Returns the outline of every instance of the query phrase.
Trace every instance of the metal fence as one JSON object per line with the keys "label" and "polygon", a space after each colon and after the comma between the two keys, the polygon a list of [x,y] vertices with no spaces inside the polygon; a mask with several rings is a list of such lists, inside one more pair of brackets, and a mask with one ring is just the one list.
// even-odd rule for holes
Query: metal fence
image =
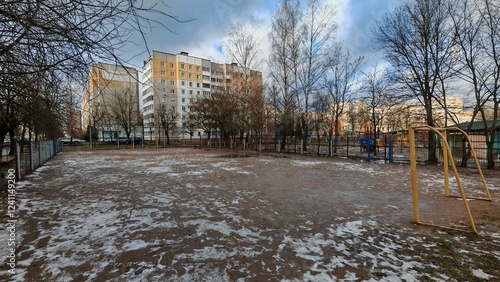
{"label": "metal fence", "polygon": [[[354,135],[341,138],[336,141],[329,141],[324,138],[309,137],[304,148],[302,139],[291,137],[283,141],[283,138],[264,138],[260,139],[251,137],[247,141],[238,139],[222,140],[215,138],[209,140],[200,138],[199,145],[205,147],[225,148],[251,151],[292,154],[303,154],[321,156],[327,156],[362,159],[368,161],[378,161],[406,163],[410,163],[410,149],[407,131],[380,134],[376,139],[359,135]],[[429,146],[436,148],[436,156],[438,163],[443,163],[441,140],[437,137],[430,142],[428,138],[428,132],[418,132],[415,142],[417,162],[425,163],[429,157]],[[450,133],[446,138],[456,164],[460,165],[464,156],[463,152],[465,145],[463,135]],[[484,135],[475,133],[469,135],[473,147],[477,155],[481,167],[487,167],[487,149]],[[500,166],[500,146],[493,151],[496,168]],[[467,167],[476,167],[475,162],[473,158],[467,158]]]}
{"label": "metal fence", "polygon": [[32,172],[45,163],[51,158],[55,156],[59,153],[61,148],[59,142],[55,140],[46,140],[42,141],[18,142],[14,144],[4,144],[1,148],[1,162],[0,171],[3,176],[7,174],[7,171],[14,169],[17,179],[21,179],[25,175]]}
{"label": "metal fence", "polygon": [[[344,136],[335,141],[330,141],[326,138],[308,137],[304,148],[302,138],[289,137],[285,139],[281,138],[273,138],[271,134],[263,138],[252,136],[242,139],[237,137],[224,139],[214,137],[209,139],[205,138],[170,138],[170,146],[166,139],[151,139],[139,144],[124,144],[113,142],[93,142],[92,150],[105,149],[130,149],[180,147],[190,147],[223,148],[241,151],[270,153],[299,154],[329,157],[338,157],[362,159],[368,161],[378,161],[406,163],[410,163],[410,150],[407,130],[397,132],[380,134],[375,138],[363,135],[352,135]],[[443,159],[440,140],[437,136],[433,141],[429,141],[429,132],[417,132],[415,140],[417,162],[424,163],[429,159],[429,145],[436,147],[436,155],[438,163],[442,163]],[[461,134],[449,133],[447,139],[455,162],[458,167],[462,162],[464,146],[464,139]],[[487,150],[484,135],[476,133],[469,135],[473,146],[477,154],[481,167],[487,167]],[[90,144],[85,144],[62,145],[62,150],[90,150]],[[500,166],[500,146],[493,152],[496,166]],[[466,163],[468,167],[476,167],[475,161],[471,157]]]}

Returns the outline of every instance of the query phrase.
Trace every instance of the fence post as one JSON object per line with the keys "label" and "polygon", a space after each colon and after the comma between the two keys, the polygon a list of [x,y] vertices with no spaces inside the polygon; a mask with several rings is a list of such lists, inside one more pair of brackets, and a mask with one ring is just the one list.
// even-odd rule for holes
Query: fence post
{"label": "fence post", "polygon": [[349,157],[349,136],[347,136],[346,139],[346,153],[347,151],[346,155],[348,159]]}
{"label": "fence post", "polygon": [[30,170],[33,171],[34,171],[34,167],[33,152],[33,145],[32,141],[29,141],[29,151],[30,159],[29,157],[30,163]]}
{"label": "fence post", "polygon": [[22,175],[21,170],[21,153],[20,146],[18,142],[16,142],[15,152],[16,156],[16,179],[19,180],[20,180]]}
{"label": "fence post", "polygon": [[52,140],[53,150],[53,156],[55,157],[57,154],[57,147],[56,140]]}
{"label": "fence post", "polygon": [[329,142],[329,157],[332,157],[333,155],[333,139],[330,139]]}
{"label": "fence post", "polygon": [[[38,141],[38,164],[37,168],[38,167],[42,166],[42,141]],[[34,142],[36,142],[35,140]]]}
{"label": "fence post", "polygon": [[368,142],[367,150],[368,156],[368,162],[372,161],[371,160],[371,144],[372,143]]}
{"label": "fence post", "polygon": [[393,143],[392,145],[392,141],[393,140],[389,141],[388,146],[389,151],[388,156],[389,162],[391,162],[392,164],[393,160],[392,151]]}

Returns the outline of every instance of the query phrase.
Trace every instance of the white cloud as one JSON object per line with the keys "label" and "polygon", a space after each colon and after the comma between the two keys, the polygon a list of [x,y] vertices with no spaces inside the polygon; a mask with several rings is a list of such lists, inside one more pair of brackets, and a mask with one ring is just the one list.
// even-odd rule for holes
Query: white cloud
{"label": "white cloud", "polygon": [[[186,22],[178,22],[160,15],[153,15],[152,19],[160,22],[168,28],[154,23],[153,29],[144,30],[149,50],[157,50],[172,53],[187,52],[193,56],[205,58],[221,63],[227,62],[227,58],[219,51],[221,43],[226,40],[229,29],[232,24],[241,23],[252,26],[255,30],[256,34],[261,40],[262,60],[267,59],[270,48],[270,41],[268,36],[271,30],[271,22],[275,6],[280,0],[217,0],[211,1],[185,0],[183,1],[172,1],[164,11],[180,20],[194,20]],[[337,39],[344,42],[354,56],[366,56],[371,64],[379,59],[374,53],[373,43],[371,39],[372,29],[379,18],[401,2],[397,0],[380,1],[376,0],[326,0],[325,2],[333,3],[337,8],[337,21],[339,25]],[[131,39],[135,43],[127,47],[130,52],[126,53],[124,59],[132,58],[129,63],[139,69],[148,55],[140,37],[136,35]],[[260,67],[265,71],[266,66],[263,62]],[[301,0],[303,4],[307,0]]]}

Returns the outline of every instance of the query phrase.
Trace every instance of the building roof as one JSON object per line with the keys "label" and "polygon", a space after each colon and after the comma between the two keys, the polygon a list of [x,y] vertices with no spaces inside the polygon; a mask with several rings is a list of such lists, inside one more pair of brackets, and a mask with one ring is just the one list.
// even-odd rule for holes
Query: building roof
{"label": "building roof", "polygon": [[[482,121],[474,121],[473,123],[472,121],[471,131],[483,131],[485,128],[485,123]],[[470,122],[464,122],[456,125],[450,126],[448,127],[458,127],[463,130],[468,130],[468,128],[470,124]],[[491,128],[493,124],[493,120],[489,120],[485,122],[488,128]],[[497,121],[495,125],[496,129],[500,128],[500,121]]]}

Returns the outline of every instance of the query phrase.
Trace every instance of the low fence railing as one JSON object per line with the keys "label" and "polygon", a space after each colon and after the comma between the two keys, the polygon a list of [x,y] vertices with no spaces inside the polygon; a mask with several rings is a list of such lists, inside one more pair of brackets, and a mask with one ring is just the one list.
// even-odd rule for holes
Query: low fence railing
{"label": "low fence railing", "polygon": [[15,169],[16,179],[20,179],[25,175],[34,171],[60,152],[61,147],[59,142],[55,140],[46,140],[42,141],[18,142],[11,144],[5,144],[1,146],[1,162],[0,171],[3,176],[10,170]]}

